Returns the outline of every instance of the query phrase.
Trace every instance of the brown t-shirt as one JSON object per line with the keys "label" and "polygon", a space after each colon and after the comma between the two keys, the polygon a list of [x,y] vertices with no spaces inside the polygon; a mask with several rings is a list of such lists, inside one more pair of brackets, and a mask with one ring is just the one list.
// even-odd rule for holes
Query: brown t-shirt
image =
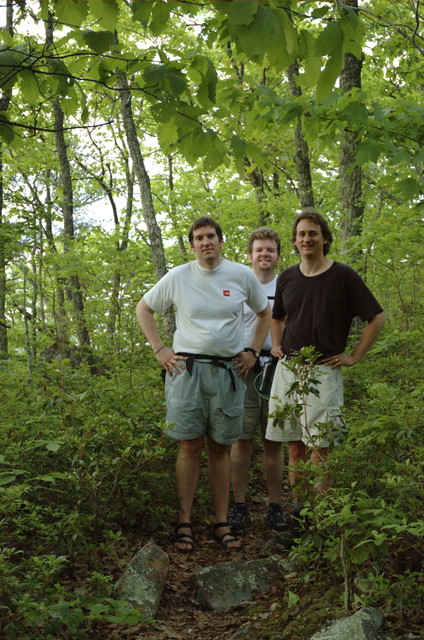
{"label": "brown t-shirt", "polygon": [[326,357],[341,353],[345,350],[351,324],[354,317],[359,316],[363,321],[368,321],[383,310],[371,292],[356,272],[348,266],[335,261],[329,269],[313,277],[303,276],[298,264],[285,270],[278,276],[273,311],[273,319],[285,319],[285,328],[281,343],[284,354],[288,355],[306,346],[313,346]]}

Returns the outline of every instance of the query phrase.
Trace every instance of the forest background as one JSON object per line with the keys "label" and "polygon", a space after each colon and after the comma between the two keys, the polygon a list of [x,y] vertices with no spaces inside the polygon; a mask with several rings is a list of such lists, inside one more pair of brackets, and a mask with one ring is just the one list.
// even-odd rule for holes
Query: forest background
{"label": "forest background", "polygon": [[[310,529],[294,552],[305,564],[304,583],[323,573],[340,588],[340,600],[348,611],[370,603],[383,609],[398,632],[417,618],[422,603],[423,465],[422,219],[424,112],[422,101],[424,53],[423,16],[420,0],[272,1],[224,1],[6,0],[0,52],[0,358],[1,401],[0,500],[0,627],[5,638],[87,638],[95,621],[134,623],[134,615],[111,597],[110,567],[131,531],[143,538],[169,533],[174,518],[173,448],[162,434],[164,417],[163,394],[157,364],[135,321],[135,304],[166,270],[191,258],[185,236],[192,219],[205,214],[216,217],[226,233],[225,257],[245,263],[247,234],[258,225],[272,225],[282,236],[281,269],[297,262],[289,239],[292,220],[301,207],[315,205],[330,221],[336,237],[331,256],[355,267],[387,311],[387,326],[365,361],[345,374],[350,434],[328,464],[335,481],[333,489],[309,511]],[[69,577],[81,563],[89,569],[82,588],[72,589]],[[162,325],[164,339],[169,341],[175,323],[171,312]],[[199,500],[197,518],[207,521],[207,501]]]}

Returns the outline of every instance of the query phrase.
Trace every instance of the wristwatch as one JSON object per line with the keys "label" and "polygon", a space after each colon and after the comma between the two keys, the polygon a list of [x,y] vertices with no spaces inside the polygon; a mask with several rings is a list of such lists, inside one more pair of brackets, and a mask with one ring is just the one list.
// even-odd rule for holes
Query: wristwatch
{"label": "wristwatch", "polygon": [[257,360],[260,356],[260,352],[250,347],[244,349],[245,352],[252,352]]}

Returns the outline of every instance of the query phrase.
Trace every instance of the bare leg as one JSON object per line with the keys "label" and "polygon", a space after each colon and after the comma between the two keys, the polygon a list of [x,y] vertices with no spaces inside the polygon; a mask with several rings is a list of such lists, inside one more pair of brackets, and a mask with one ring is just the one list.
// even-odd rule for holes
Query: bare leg
{"label": "bare leg", "polygon": [[[201,453],[203,448],[204,440],[203,436],[192,440],[180,441],[180,449],[177,457],[176,466],[176,477],[177,493],[179,504],[179,523],[187,523],[191,522],[191,513],[195,494],[199,480]],[[180,550],[188,549],[189,545],[182,542],[175,542],[175,546]],[[191,534],[191,528],[181,528],[178,533],[185,534]]]}
{"label": "bare leg", "polygon": [[[206,441],[208,453],[208,460],[209,478],[212,494],[215,513],[215,519],[216,523],[227,521],[230,487],[230,459],[228,446],[216,442],[208,436],[206,436]],[[214,531],[218,537],[222,536],[227,533],[232,535],[228,526],[226,527],[220,527]],[[241,540],[235,540],[228,543],[228,548],[233,549],[241,548]]]}
{"label": "bare leg", "polygon": [[236,442],[232,445],[230,454],[231,470],[231,478],[234,497],[234,501],[237,503],[244,503],[246,499],[246,494],[252,447],[252,440],[247,440],[243,439]]}
{"label": "bare leg", "polygon": [[267,483],[269,503],[280,503],[282,486],[284,461],[284,452],[282,443],[264,439],[264,466],[265,478]]}

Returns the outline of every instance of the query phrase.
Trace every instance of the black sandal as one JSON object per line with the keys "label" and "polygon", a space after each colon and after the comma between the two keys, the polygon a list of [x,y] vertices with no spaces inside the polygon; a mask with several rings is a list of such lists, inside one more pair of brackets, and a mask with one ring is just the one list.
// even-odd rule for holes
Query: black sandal
{"label": "black sandal", "polygon": [[[194,542],[193,538],[191,534],[183,533],[178,533],[180,529],[184,528],[188,528],[192,529],[192,523],[181,523],[177,525],[175,530],[174,541],[173,545],[174,545],[175,550],[181,553],[190,553],[194,551]],[[182,544],[190,545],[190,548],[180,548],[176,546],[177,543]]]}
{"label": "black sandal", "polygon": [[223,546],[226,550],[231,551],[238,551],[242,549],[242,544],[237,547],[231,547],[229,546],[232,542],[241,541],[239,537],[235,535],[230,531],[223,534],[219,536],[215,533],[218,528],[225,527],[229,527],[228,522],[221,522],[213,524],[213,536],[216,541]]}

